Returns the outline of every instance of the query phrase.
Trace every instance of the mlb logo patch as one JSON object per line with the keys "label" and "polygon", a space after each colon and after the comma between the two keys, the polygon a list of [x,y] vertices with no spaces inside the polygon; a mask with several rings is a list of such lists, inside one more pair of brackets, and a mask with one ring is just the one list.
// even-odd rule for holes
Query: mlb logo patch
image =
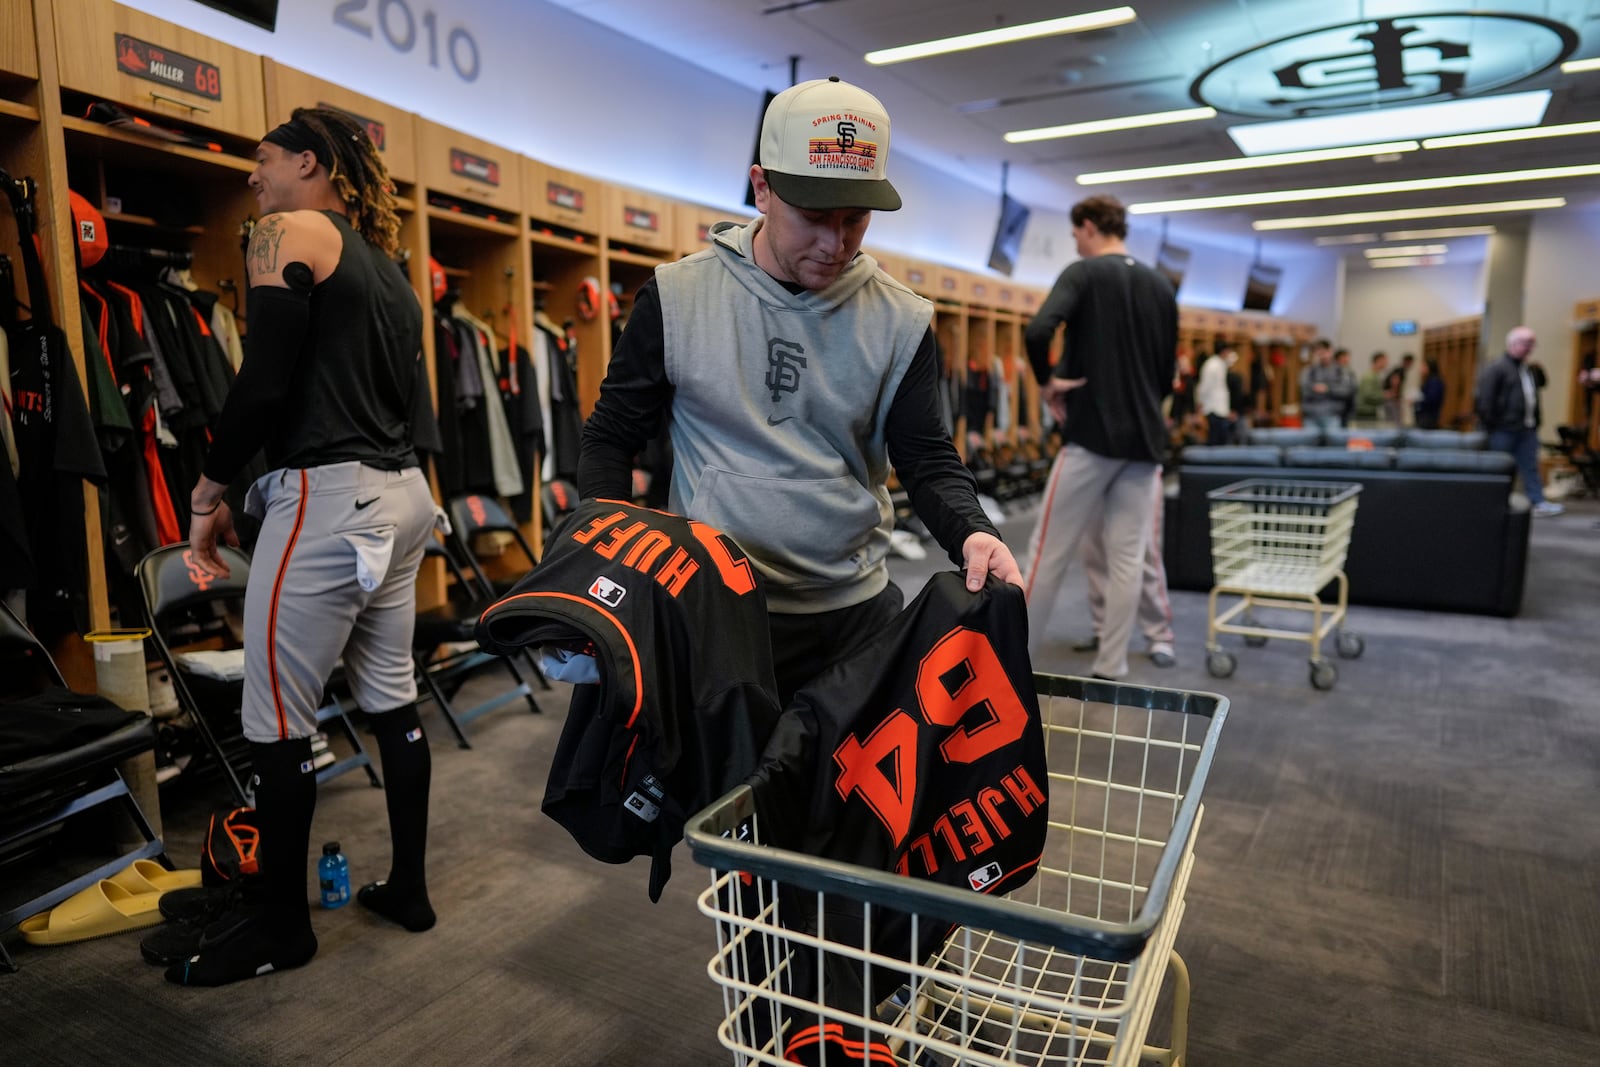
{"label": "mlb logo patch", "polygon": [[626,594],[625,588],[605,576],[601,576],[596,578],[589,588],[588,592],[590,596],[609,607],[615,607],[619,605]]}
{"label": "mlb logo patch", "polygon": [[968,878],[971,888],[977,891],[981,891],[999,879],[1003,873],[998,863],[989,863],[983,867],[968,874]]}

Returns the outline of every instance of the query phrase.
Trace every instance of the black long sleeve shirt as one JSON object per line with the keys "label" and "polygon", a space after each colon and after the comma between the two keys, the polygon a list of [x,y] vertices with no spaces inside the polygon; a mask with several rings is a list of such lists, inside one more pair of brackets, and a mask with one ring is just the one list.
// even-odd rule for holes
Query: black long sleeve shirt
{"label": "black long sleeve shirt", "polygon": [[1067,394],[1067,419],[1063,439],[1106,457],[1160,463],[1165,458],[1166,428],[1160,404],[1172,390],[1176,359],[1178,311],[1172,287],[1164,277],[1121,252],[1082,259],[1067,266],[1024,332],[1024,342],[1036,378],[1042,386],[1052,374],[1049,347],[1058,327],[1066,323],[1066,346],[1056,377],[1086,379],[1086,385]]}

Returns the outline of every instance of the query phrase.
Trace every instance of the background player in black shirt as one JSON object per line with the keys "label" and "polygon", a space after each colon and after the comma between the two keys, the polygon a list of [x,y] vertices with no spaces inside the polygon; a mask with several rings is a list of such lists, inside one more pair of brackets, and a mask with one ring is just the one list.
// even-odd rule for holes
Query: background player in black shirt
{"label": "background player in black shirt", "polygon": [[217,540],[236,542],[223,490],[258,449],[264,448],[270,473],[251,486],[245,508],[263,518],[245,601],[246,672],[241,721],[251,748],[261,845],[262,892],[258,907],[208,928],[198,955],[167,970],[168,980],[188,985],[218,985],[306,963],[317,949],[307,906],[306,872],[316,787],[310,740],[325,685],[341,655],[354,697],[370,716],[381,753],[393,849],[390,878],[361,889],[360,903],[416,932],[435,923],[423,876],[431,758],[416,712],[411,641],[415,617],[415,580],[435,509],[413,451],[409,418],[421,347],[421,308],[393,257],[399,228],[384,162],[360,123],[335,110],[301,109],[262,140],[249,181],[263,214],[248,247],[249,333],[244,363],[222,411],[202,477],[192,492],[190,542],[195,563],[216,574],[228,573]]}
{"label": "background player in black shirt", "polygon": [[[1104,510],[1103,534],[1107,573],[1105,620],[1092,673],[1115,679],[1127,672],[1126,654],[1139,592],[1140,570],[1167,441],[1162,403],[1172,389],[1177,347],[1177,305],[1170,281],[1127,255],[1125,209],[1116,199],[1099,195],[1075,204],[1070,212],[1079,259],[1064,270],[1023,336],[1043,397],[1063,430],[1064,446],[1053,465],[1024,573],[1029,605],[1029,637],[1036,664],[1059,586],[1098,501]],[[1066,325],[1065,351],[1058,367],[1051,369],[1050,347],[1055,331]]]}

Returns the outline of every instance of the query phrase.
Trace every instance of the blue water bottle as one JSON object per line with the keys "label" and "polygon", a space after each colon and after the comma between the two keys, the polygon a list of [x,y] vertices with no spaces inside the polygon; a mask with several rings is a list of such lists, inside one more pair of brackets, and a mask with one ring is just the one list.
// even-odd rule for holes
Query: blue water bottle
{"label": "blue water bottle", "polygon": [[342,854],[338,841],[324,844],[318,868],[322,907],[332,909],[344,906],[350,898],[350,884],[347,858]]}

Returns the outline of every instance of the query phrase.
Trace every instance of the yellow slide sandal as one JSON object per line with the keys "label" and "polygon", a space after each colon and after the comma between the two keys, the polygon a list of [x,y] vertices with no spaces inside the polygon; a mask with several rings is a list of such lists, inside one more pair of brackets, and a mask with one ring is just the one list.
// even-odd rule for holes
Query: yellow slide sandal
{"label": "yellow slide sandal", "polygon": [[65,944],[153,926],[163,922],[158,908],[159,892],[133,893],[114,881],[104,879],[69,898],[50,911],[27,918],[19,925],[24,941],[38,945]]}
{"label": "yellow slide sandal", "polygon": [[201,871],[197,869],[169,870],[152,860],[136,859],[130,865],[109,878],[133,894],[152,893],[159,894],[178,889],[197,887],[201,885]]}

